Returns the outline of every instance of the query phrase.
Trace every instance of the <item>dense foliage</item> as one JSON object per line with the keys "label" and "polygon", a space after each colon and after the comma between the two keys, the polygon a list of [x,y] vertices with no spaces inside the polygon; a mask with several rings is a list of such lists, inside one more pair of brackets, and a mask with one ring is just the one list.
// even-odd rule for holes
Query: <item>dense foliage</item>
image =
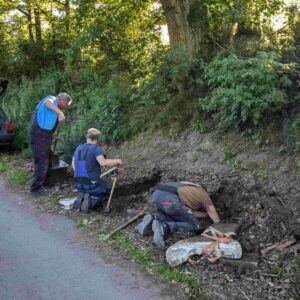
{"label": "dense foliage", "polygon": [[[253,134],[265,127],[273,116],[280,117],[282,128],[287,141],[299,150],[299,118],[300,8],[297,1],[270,0],[238,1],[177,1],[163,0],[159,2],[150,0],[104,0],[100,2],[95,0],[24,0],[0,0],[0,77],[5,77],[11,81],[7,94],[3,100],[5,108],[15,125],[17,134],[16,142],[19,147],[26,147],[26,126],[37,103],[45,95],[65,91],[72,95],[74,103],[67,115],[67,123],[63,127],[60,151],[69,157],[76,145],[82,141],[86,129],[91,126],[100,128],[105,142],[118,142],[146,129],[158,130],[165,129],[173,134],[188,127],[201,130],[208,127],[206,123],[212,115],[222,128],[235,128],[239,130],[250,130]],[[162,42],[161,31],[164,24],[169,26],[170,44]]]}
{"label": "dense foliage", "polygon": [[242,125],[249,124],[256,127],[264,125],[263,121],[267,114],[278,112],[289,106],[292,99],[289,99],[284,88],[291,88],[292,82],[288,76],[294,69],[294,65],[280,63],[280,56],[273,53],[258,52],[256,57],[247,59],[238,58],[236,55],[232,54],[224,58],[217,57],[208,65],[205,68],[203,80],[208,85],[211,92],[206,98],[200,99],[200,103],[203,109],[212,113],[214,117],[218,120],[220,126],[233,126],[239,129]]}

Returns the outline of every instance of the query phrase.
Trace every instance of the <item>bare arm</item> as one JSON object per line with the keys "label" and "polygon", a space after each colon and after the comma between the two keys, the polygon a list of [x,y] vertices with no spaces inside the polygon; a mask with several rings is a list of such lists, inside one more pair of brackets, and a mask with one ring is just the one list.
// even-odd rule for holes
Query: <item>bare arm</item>
{"label": "bare arm", "polygon": [[65,117],[62,111],[52,103],[52,101],[48,99],[48,100],[45,101],[45,103],[46,107],[54,111],[58,114],[58,118],[59,122],[61,122],[65,120]]}
{"label": "bare arm", "polygon": [[218,223],[220,222],[220,218],[216,209],[214,205],[209,205],[207,209],[207,213],[210,218],[214,223]]}
{"label": "bare arm", "polygon": [[186,184],[197,187],[202,187],[200,185],[187,181],[182,181],[179,183]]}
{"label": "bare arm", "polygon": [[208,213],[206,212],[196,211],[192,211],[193,216],[197,218],[203,218],[208,217]]}
{"label": "bare arm", "polygon": [[194,211],[192,212],[194,217],[199,218],[201,218],[210,217],[210,218],[213,222],[214,223],[219,223],[220,221],[219,215],[218,214],[214,206],[209,206],[207,210],[207,212],[198,211]]}
{"label": "bare arm", "polygon": [[122,161],[119,159],[107,159],[102,155],[101,155],[96,158],[101,167],[111,167],[115,166],[122,167],[123,165]]}
{"label": "bare arm", "polygon": [[72,167],[75,173],[75,162],[74,157],[73,155],[72,162]]}

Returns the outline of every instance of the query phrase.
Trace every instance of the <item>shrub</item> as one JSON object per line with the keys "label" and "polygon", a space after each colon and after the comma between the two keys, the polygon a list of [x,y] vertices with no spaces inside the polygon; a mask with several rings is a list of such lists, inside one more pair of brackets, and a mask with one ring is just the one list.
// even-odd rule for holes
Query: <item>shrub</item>
{"label": "shrub", "polygon": [[273,53],[258,52],[255,58],[242,59],[233,54],[224,58],[217,56],[210,64],[205,67],[204,76],[202,83],[207,84],[209,88],[209,95],[203,99],[200,99],[200,105],[203,110],[211,113],[221,126],[233,126],[238,129],[243,125],[248,124],[257,128],[261,126],[263,122],[263,118],[269,113],[279,112],[290,103],[286,93],[283,89],[291,86],[292,83],[287,76],[295,66],[286,64],[280,63],[280,56]]}
{"label": "shrub", "polygon": [[130,90],[130,84],[125,76],[112,76],[112,78],[106,82],[101,82],[102,78],[96,78],[88,82],[81,82],[81,88],[74,92],[75,104],[72,113],[68,119],[66,124],[62,127],[61,139],[57,146],[59,153],[63,155],[66,160],[70,161],[75,149],[78,144],[85,142],[85,134],[88,128],[95,127],[101,130],[101,138],[103,142],[108,143],[121,141],[127,138],[130,134],[130,129],[128,125],[128,111],[131,110],[127,106]]}
{"label": "shrub", "polygon": [[300,152],[300,114],[298,114],[291,120],[289,119],[285,127],[285,133],[287,140],[287,141],[296,151]]}
{"label": "shrub", "polygon": [[136,133],[136,132],[149,127],[156,128],[174,128],[175,131],[181,130],[188,127],[192,121],[193,115],[196,112],[192,94],[195,86],[196,73],[201,69],[202,63],[199,59],[190,57],[186,49],[178,48],[161,54],[157,59],[156,63],[148,76],[137,81],[130,99],[133,107],[132,117],[130,121],[131,132]]}
{"label": "shrub", "polygon": [[22,157],[24,159],[31,159],[33,156],[31,148],[24,148],[20,153],[20,157]]}

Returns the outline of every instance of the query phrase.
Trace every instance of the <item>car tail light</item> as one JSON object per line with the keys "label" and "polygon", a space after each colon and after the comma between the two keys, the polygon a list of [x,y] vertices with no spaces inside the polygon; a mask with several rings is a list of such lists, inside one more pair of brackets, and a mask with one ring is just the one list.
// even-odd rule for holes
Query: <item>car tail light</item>
{"label": "car tail light", "polygon": [[13,133],[13,124],[8,122],[7,124],[6,122],[6,131],[8,134]]}

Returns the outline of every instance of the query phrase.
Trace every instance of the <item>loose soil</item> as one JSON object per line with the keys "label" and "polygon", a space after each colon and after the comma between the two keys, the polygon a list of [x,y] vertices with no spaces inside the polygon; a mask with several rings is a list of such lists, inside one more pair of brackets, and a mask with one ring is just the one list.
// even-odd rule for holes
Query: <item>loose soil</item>
{"label": "loose soil", "polygon": [[[205,258],[201,259],[197,265],[184,264],[176,269],[198,278],[206,294],[212,299],[300,299],[300,203],[300,192],[299,175],[294,168],[295,164],[292,154],[279,152],[275,147],[266,147],[263,151],[250,141],[235,134],[221,136],[217,133],[201,134],[193,132],[185,132],[174,138],[166,138],[159,134],[154,137],[144,134],[117,147],[112,147],[106,151],[109,157],[121,157],[125,164],[113,201],[113,212],[94,221],[100,212],[93,212],[88,216],[76,212],[63,210],[53,199],[75,196],[70,183],[66,184],[61,191],[57,186],[50,191],[52,200],[31,198],[37,210],[66,215],[80,224],[80,220],[86,219],[84,231],[90,239],[82,242],[98,252],[110,253],[110,256],[126,265],[132,260],[127,258],[123,251],[98,239],[99,232],[109,232],[132,217],[135,211],[142,208],[148,212],[154,211],[151,204],[150,190],[157,182],[172,180],[187,180],[199,183],[208,191],[220,214],[222,221],[226,223],[238,223],[240,227],[238,239],[243,249],[243,258],[238,261],[222,259],[216,264],[209,264]],[[151,237],[142,238],[137,234],[134,223],[122,231],[132,243],[144,249],[153,249],[157,262],[165,258],[165,250],[155,249]],[[166,283],[167,290],[171,288],[178,299],[194,299],[199,297],[199,291],[189,291],[184,284]],[[268,246],[294,237],[298,242],[284,250],[274,250],[264,257],[260,251]],[[167,247],[180,239],[192,236],[187,234],[176,234],[167,241]],[[205,226],[211,224],[207,218],[200,222]],[[22,161],[23,168],[29,169],[29,163]]]}

